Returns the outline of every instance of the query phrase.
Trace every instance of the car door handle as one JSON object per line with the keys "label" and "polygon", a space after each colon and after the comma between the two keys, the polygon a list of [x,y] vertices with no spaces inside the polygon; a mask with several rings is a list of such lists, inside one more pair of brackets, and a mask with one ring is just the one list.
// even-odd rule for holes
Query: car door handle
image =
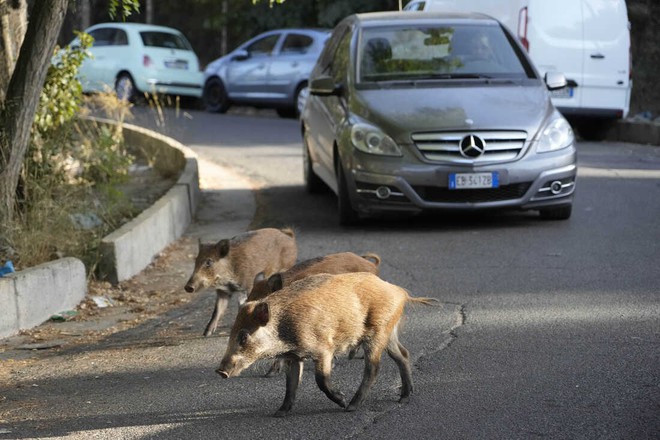
{"label": "car door handle", "polygon": [[606,57],[602,54],[598,53],[594,53],[593,55],[592,53],[590,57],[593,59],[603,59]]}

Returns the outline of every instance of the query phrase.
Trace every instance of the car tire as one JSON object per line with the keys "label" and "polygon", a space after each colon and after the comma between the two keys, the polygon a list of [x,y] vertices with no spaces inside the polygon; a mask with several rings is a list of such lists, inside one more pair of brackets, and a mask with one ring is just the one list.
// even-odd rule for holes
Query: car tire
{"label": "car tire", "polygon": [[203,101],[204,107],[208,112],[219,113],[224,113],[229,109],[230,104],[225,87],[221,79],[216,77],[212,77],[206,83],[203,92]]}
{"label": "car tire", "polygon": [[312,162],[309,150],[307,139],[307,132],[303,136],[303,168],[305,187],[308,193],[313,194],[321,193],[325,186],[324,182],[317,176],[313,170]]}
{"label": "car tire", "polygon": [[539,210],[540,217],[545,220],[566,220],[570,218],[572,213],[572,205],[567,205],[569,206],[564,206],[552,208],[543,209]]}
{"label": "car tire", "polygon": [[359,221],[359,217],[357,213],[352,207],[349,194],[345,175],[342,164],[338,160],[337,167],[337,185],[338,189],[337,193],[338,201],[339,224],[343,226],[347,226],[356,225]]}
{"label": "car tire", "polygon": [[289,107],[282,107],[275,109],[278,115],[283,118],[299,118],[304,108],[305,102],[309,95],[309,90],[308,85],[306,82],[299,85],[294,93],[293,106]]}
{"label": "car tire", "polygon": [[115,93],[117,97],[120,101],[124,100],[130,102],[134,102],[136,98],[137,94],[137,90],[133,79],[130,74],[126,73],[121,73],[117,78],[115,84]]}

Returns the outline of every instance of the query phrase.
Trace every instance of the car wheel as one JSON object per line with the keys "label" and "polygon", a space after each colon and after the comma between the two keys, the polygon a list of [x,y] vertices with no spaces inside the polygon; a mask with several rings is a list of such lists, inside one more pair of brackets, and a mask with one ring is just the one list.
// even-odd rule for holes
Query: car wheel
{"label": "car wheel", "polygon": [[134,102],[137,94],[137,91],[132,78],[130,74],[126,73],[121,73],[117,78],[115,84],[115,91],[116,95],[119,100],[124,100],[130,102]]}
{"label": "car wheel", "polygon": [[317,176],[313,170],[312,161],[310,156],[307,138],[307,132],[303,136],[303,168],[305,187],[308,193],[314,194],[319,193],[324,189],[325,185],[323,181]]}
{"label": "car wheel", "polygon": [[572,205],[567,205],[569,206],[564,206],[560,207],[543,209],[539,210],[540,217],[545,220],[566,220],[571,217],[572,209]]}
{"label": "car wheel", "polygon": [[294,108],[290,107],[280,107],[276,108],[277,115],[281,117],[282,118],[295,118],[296,116],[296,112]]}
{"label": "car wheel", "polygon": [[210,112],[220,113],[224,113],[230,108],[230,103],[223,82],[219,78],[215,77],[209,79],[204,86],[203,95],[203,101],[205,109]]}
{"label": "car wheel", "polygon": [[359,218],[357,213],[352,207],[349,195],[345,174],[340,160],[337,165],[338,207],[339,221],[340,225],[347,226],[358,224]]}

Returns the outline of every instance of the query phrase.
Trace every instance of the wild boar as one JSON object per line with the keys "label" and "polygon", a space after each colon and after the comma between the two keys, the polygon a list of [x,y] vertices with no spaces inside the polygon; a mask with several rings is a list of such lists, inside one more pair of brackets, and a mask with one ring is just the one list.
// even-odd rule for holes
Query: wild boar
{"label": "wild boar", "polygon": [[247,301],[254,301],[264,298],[274,292],[298,280],[314,274],[326,273],[331,274],[336,274],[354,272],[368,272],[378,275],[381,260],[379,256],[372,253],[368,253],[361,256],[351,252],[341,252],[314,258],[300,262],[284,272],[274,274],[267,279],[263,273],[258,274],[254,281],[252,289],[248,296]]}
{"label": "wild boar", "polygon": [[[321,274],[308,276],[258,301],[249,301],[242,305],[230,333],[227,349],[216,372],[225,378],[236,376],[257,360],[272,357],[282,357],[289,360],[290,367],[287,373],[285,399],[275,416],[284,416],[291,410],[299,383],[304,359],[311,359],[315,365],[315,378],[318,386],[329,398],[347,411],[354,411],[363,402],[376,378],[384,349],[398,366],[402,382],[400,402],[407,403],[413,390],[413,384],[408,350],[398,341],[398,326],[407,302],[429,304],[434,300],[430,298],[413,298],[402,288],[384,281],[373,274],[360,272],[333,275]],[[365,368],[361,384],[348,405],[344,395],[329,381],[334,354],[362,344],[365,354]]]}
{"label": "wild boar", "polygon": [[[368,253],[361,256],[351,252],[342,252],[314,258],[298,263],[283,273],[277,273],[266,279],[263,273],[258,274],[254,281],[252,290],[246,300],[251,301],[262,299],[285,286],[310,275],[323,273],[334,274],[354,272],[368,272],[379,275],[380,256],[372,253]],[[270,377],[282,370],[286,362],[283,358],[274,361],[265,376]],[[353,347],[349,354],[350,360],[354,357],[358,347]]]}
{"label": "wild boar", "polygon": [[223,239],[214,244],[200,244],[193,272],[184,289],[190,293],[210,287],[215,287],[217,296],[214,310],[211,318],[204,331],[204,336],[210,336],[215,330],[219,320],[225,311],[229,300],[233,293],[238,293],[239,303],[242,304],[251,290],[256,274],[261,273],[268,275],[287,270],[295,264],[297,257],[295,234],[291,229],[264,228],[247,232],[228,239]]}

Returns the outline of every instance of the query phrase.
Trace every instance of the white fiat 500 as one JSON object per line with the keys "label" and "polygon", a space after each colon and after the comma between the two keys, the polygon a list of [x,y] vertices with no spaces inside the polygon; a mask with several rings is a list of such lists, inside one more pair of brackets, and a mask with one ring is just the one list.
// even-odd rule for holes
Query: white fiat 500
{"label": "white fiat 500", "polygon": [[[85,93],[114,90],[119,98],[131,100],[140,93],[160,93],[201,98],[203,74],[200,70],[199,61],[189,42],[182,33],[175,29],[166,27],[134,23],[103,23],[92,26],[84,31],[94,38],[93,46],[89,49],[93,57],[84,60],[78,75]],[[71,45],[77,44],[75,39]]]}

